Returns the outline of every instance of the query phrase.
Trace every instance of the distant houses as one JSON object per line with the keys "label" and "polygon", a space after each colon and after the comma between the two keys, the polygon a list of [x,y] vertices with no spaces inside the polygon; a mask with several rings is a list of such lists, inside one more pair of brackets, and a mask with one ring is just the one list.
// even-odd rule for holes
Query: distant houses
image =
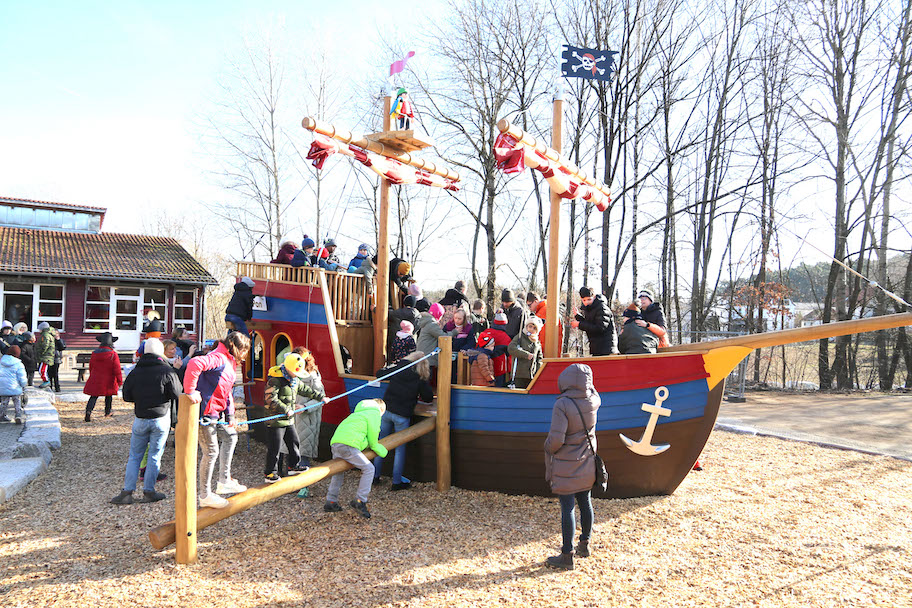
{"label": "distant houses", "polygon": [[102,232],[106,208],[14,198],[0,198],[0,305],[4,318],[12,323],[23,322],[33,331],[41,321],[58,328],[70,349],[89,349],[97,346],[96,336],[109,330],[120,338],[116,345],[119,350],[132,350],[138,347],[144,314],[152,309],[160,313],[166,337],[177,327],[184,327],[198,340],[203,341],[206,286],[218,284],[216,279],[173,238]]}

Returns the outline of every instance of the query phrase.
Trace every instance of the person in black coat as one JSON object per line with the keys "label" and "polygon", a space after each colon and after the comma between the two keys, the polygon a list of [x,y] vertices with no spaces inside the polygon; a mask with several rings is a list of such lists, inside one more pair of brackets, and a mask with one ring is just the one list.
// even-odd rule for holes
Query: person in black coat
{"label": "person in black coat", "polygon": [[388,319],[387,352],[391,352],[392,343],[396,332],[399,331],[401,321],[405,320],[412,324],[413,328],[417,328],[420,320],[420,314],[415,307],[417,301],[414,296],[408,295],[403,300],[403,307],[395,310],[389,308]]}
{"label": "person in black coat", "polygon": [[35,340],[33,332],[24,332],[21,336],[22,340],[19,344],[21,351],[20,358],[25,368],[28,386],[33,386],[33,377],[38,368],[38,362],[35,347]]}
{"label": "person in black coat", "polygon": [[123,491],[110,501],[114,504],[131,504],[138,480],[140,465],[147,447],[148,453],[142,502],[154,502],[164,499],[165,495],[155,490],[161,459],[170,427],[172,416],[177,415],[172,410],[183,389],[175,369],[163,358],[164,346],[158,338],[148,338],[145,343],[144,353],[123,383],[123,399],[134,403],[135,416],[130,444],[130,451],[125,473]]}
{"label": "person in black coat", "polygon": [[[408,295],[409,281],[413,278],[411,272],[411,265],[406,261],[400,258],[396,257],[389,262],[389,275],[390,281],[396,285],[402,295]],[[376,264],[376,259],[373,260]]]}
{"label": "person in black coat", "polygon": [[618,341],[618,347],[621,354],[635,354],[656,353],[659,341],[658,337],[644,326],[639,325],[635,322],[642,319],[641,311],[635,304],[631,304],[622,314],[626,320],[620,330]]}
{"label": "person in black coat", "polygon": [[501,329],[509,335],[512,340],[525,326],[527,319],[527,312],[523,306],[516,302],[516,298],[514,292],[509,289],[503,289],[501,298],[502,304],[502,309],[507,318],[507,325]]}
{"label": "person in black coat", "polygon": [[[430,371],[428,360],[424,359],[411,367],[405,368],[426,355],[422,351],[415,351],[399,361],[395,366],[382,369],[377,372],[378,377],[396,372],[390,379],[383,398],[387,408],[381,419],[380,439],[394,432],[399,432],[409,427],[417,401],[431,402],[434,397],[433,389],[429,383]],[[403,444],[395,449],[391,487],[392,491],[408,489],[412,483],[402,475],[405,466],[406,446]],[[374,483],[379,483],[383,459],[378,457],[374,461],[375,472]]]}
{"label": "person in black coat", "polygon": [[588,287],[581,287],[579,293],[582,300],[582,307],[571,322],[571,326],[585,331],[589,340],[590,354],[594,356],[618,354],[618,341],[613,314],[604,295],[595,293]]}
{"label": "person in black coat", "polygon": [[225,321],[233,323],[237,331],[249,337],[246,322],[252,318],[253,303],[254,297],[251,289],[256,285],[253,280],[245,276],[235,285],[233,294],[226,309]]}

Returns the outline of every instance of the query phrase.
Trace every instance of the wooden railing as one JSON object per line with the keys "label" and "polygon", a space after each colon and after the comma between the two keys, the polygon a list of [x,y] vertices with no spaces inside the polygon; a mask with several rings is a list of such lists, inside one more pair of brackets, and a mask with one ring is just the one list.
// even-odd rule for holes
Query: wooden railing
{"label": "wooden railing", "polygon": [[343,272],[333,272],[311,267],[292,267],[287,265],[245,262],[239,262],[237,268],[237,276],[247,276],[256,281],[272,282],[316,287],[320,286],[319,273],[325,273],[330,300],[336,321],[349,322],[369,322],[372,299],[363,276],[350,274]]}

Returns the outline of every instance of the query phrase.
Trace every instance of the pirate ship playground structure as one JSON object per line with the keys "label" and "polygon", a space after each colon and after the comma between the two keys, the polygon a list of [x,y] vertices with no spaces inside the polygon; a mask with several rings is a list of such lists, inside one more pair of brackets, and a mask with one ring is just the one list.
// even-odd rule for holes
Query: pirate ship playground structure
{"label": "pirate ship playground structure", "polygon": [[[406,430],[383,439],[386,448],[408,445],[406,476],[417,481],[434,481],[442,492],[451,485],[468,489],[539,495],[551,493],[544,478],[543,442],[548,432],[560,374],[569,364],[585,363],[593,369],[594,384],[602,399],[595,428],[599,452],[611,476],[610,495],[619,498],[673,493],[693,467],[714,427],[727,375],[756,348],[827,338],[912,324],[912,312],[670,347],[655,354],[577,358],[562,357],[557,339],[560,199],[581,197],[604,210],[610,202],[609,190],[560,155],[562,101],[556,98],[551,146],[544,144],[505,120],[497,124],[501,134],[495,143],[501,168],[510,173],[529,167],[540,171],[551,187],[549,255],[544,363],[526,390],[470,386],[462,360],[453,379],[446,363],[439,367],[435,410]],[[388,308],[399,297],[389,282],[389,184],[415,183],[457,190],[458,173],[417,157],[412,153],[430,145],[410,131],[391,131],[389,117],[390,97],[385,97],[384,132],[363,137],[307,117],[302,125],[316,134],[310,157],[318,167],[334,152],[352,156],[381,175],[376,289],[370,289],[363,276],[318,268],[239,262],[237,274],[253,278],[258,304],[248,325],[252,342],[251,355],[243,366],[251,419],[262,405],[268,368],[293,347],[303,345],[314,354],[328,396],[358,391],[324,406],[320,453],[328,454],[328,437],[361,399],[383,396],[384,387],[372,373],[384,364]],[[149,532],[156,549],[177,541],[177,562],[196,562],[196,533],[220,520],[351,467],[335,459],[303,473],[232,496],[226,509],[195,509],[197,411],[183,395],[177,432],[175,520]],[[440,362],[451,360],[451,337],[440,338]],[[351,353],[353,368],[348,374],[343,364],[341,346]]]}

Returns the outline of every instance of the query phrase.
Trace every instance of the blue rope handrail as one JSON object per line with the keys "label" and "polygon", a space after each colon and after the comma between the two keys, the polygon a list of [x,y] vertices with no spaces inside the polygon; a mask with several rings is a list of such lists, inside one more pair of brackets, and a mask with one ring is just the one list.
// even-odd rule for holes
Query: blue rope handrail
{"label": "blue rope handrail", "polygon": [[[322,401],[296,410],[288,414],[280,414],[262,418],[244,421],[236,424],[248,425],[283,418],[288,418],[292,415],[306,411],[357,392],[368,386],[377,386],[373,383],[378,383],[391,377],[415,365],[420,362],[433,356],[439,353],[439,346],[427,355],[373,381],[363,384],[343,393],[333,397],[326,401]],[[199,424],[202,426],[208,426],[213,424],[228,425],[227,421],[217,420],[208,420],[200,419]]]}

